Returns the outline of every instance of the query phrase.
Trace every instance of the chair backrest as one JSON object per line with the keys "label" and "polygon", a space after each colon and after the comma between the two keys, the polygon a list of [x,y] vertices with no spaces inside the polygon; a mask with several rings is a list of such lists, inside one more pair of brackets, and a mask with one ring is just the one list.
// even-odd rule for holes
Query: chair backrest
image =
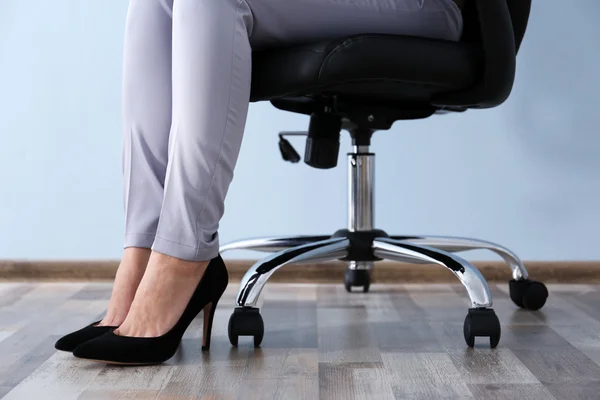
{"label": "chair backrest", "polygon": [[526,31],[530,15],[531,5],[531,0],[507,0],[513,26],[514,36],[515,34],[516,49],[518,53],[518,49],[519,50]]}
{"label": "chair backrest", "polygon": [[[530,14],[531,4],[531,0],[506,0],[514,33],[516,51],[518,52],[526,31]],[[475,4],[477,0],[468,0],[463,11],[463,16],[465,24],[463,31],[462,41],[469,42],[481,42],[481,36],[477,8]]]}
{"label": "chair backrest", "polygon": [[463,12],[465,24],[462,41],[470,43],[479,43],[482,48],[482,75],[478,84],[474,87],[459,93],[452,93],[440,96],[434,100],[433,105],[442,108],[488,108],[495,107],[503,103],[511,93],[515,76],[517,52],[524,37],[529,17],[531,5],[531,0],[468,0]]}

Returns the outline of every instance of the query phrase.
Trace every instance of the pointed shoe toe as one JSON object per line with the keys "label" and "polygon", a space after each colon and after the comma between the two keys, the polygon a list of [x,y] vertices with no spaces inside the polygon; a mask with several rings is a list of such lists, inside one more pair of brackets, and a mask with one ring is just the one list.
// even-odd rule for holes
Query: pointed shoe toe
{"label": "pointed shoe toe", "polygon": [[157,340],[158,338],[142,338],[122,336],[117,335],[112,330],[103,335],[80,345],[74,350],[73,355],[78,358],[111,364],[128,365],[150,365],[163,363],[171,358],[177,350],[179,342],[171,340]]}
{"label": "pointed shoe toe", "polygon": [[101,321],[97,321],[79,330],[66,335],[62,337],[55,343],[55,347],[57,350],[70,352],[74,351],[76,347],[88,341],[96,338],[104,334],[117,328],[114,326],[95,326]]}

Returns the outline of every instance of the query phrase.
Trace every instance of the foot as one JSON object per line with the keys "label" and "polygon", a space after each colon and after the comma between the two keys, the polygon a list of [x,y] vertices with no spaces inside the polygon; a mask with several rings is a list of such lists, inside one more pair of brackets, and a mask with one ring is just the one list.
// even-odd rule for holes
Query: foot
{"label": "foot", "polygon": [[98,325],[101,326],[118,326],[122,324],[126,317],[129,311],[138,287],[146,269],[151,253],[150,249],[132,247],[125,249],[123,258],[118,268],[106,316]]}
{"label": "foot", "polygon": [[191,262],[175,258],[156,252],[152,252],[145,272],[134,298],[126,318],[114,333],[120,336],[139,337],[157,337],[166,334],[177,322],[183,313],[207,268],[209,261],[203,262]]}

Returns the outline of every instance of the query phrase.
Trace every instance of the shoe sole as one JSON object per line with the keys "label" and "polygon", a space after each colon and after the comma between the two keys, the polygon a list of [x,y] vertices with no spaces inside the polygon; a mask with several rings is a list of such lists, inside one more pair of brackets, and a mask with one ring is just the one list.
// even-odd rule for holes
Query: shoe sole
{"label": "shoe sole", "polygon": [[112,361],[93,359],[79,358],[81,359],[93,362],[113,365],[130,366],[149,366],[162,364],[162,362],[152,363],[129,363]]}

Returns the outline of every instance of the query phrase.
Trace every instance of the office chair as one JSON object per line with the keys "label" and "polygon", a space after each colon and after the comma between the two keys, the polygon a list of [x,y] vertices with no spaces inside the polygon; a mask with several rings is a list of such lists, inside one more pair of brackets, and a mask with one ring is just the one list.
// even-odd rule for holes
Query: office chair
{"label": "office chair", "polygon": [[391,235],[373,226],[374,167],[375,155],[369,149],[372,136],[377,130],[388,130],[395,121],[427,118],[435,114],[496,107],[504,102],[511,92],[515,75],[516,55],[526,30],[532,0],[469,0],[463,11],[464,31],[460,43],[396,35],[365,34],[284,48],[254,52],[251,101],[269,101],[280,110],[310,115],[308,132],[281,132],[279,145],[284,161],[299,162],[300,156],[286,139],[286,135],[307,135],[304,162],[313,168],[326,169],[336,167],[339,153],[341,130],[349,131],[354,149],[348,154],[349,212],[348,227],[330,235],[279,237],[245,240],[223,245],[221,252],[237,249],[249,249],[273,253],[252,266],[243,277],[236,299],[237,307],[230,318],[228,331],[231,344],[237,347],[239,336],[253,336],[255,347],[261,344],[264,334],[264,323],[256,305],[262,290],[271,275],[281,268],[293,263],[341,260],[349,263],[344,275],[345,288],[350,292],[354,286],[368,292],[370,284],[370,272],[375,262],[385,259],[413,263],[437,264],[453,272],[466,289],[471,302],[464,324],[464,337],[469,348],[474,346],[475,337],[488,337],[492,348],[498,345],[501,333],[499,320],[492,307],[492,298],[486,280],[473,265],[454,253],[485,248],[500,255],[511,269],[513,278],[509,283],[510,297],[518,307],[538,311],[545,303],[549,293],[544,284],[529,279],[526,268],[516,254],[502,246],[482,240],[455,237]]}

